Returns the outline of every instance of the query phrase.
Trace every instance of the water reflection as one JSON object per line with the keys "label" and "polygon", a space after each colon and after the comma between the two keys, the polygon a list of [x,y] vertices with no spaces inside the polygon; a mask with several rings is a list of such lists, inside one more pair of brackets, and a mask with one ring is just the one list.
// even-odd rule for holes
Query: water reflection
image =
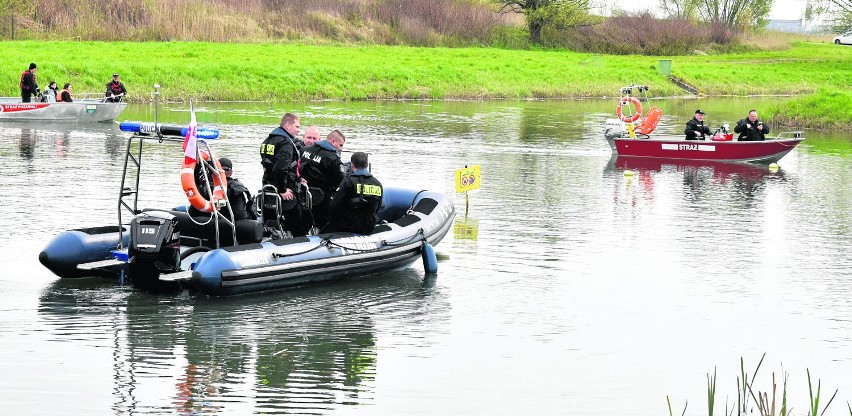
{"label": "water reflection", "polygon": [[27,128],[20,129],[19,142],[19,153],[22,158],[27,161],[32,161],[34,157],[35,151],[36,138],[36,134],[35,130]]}
{"label": "water reflection", "polygon": [[705,199],[716,199],[719,187],[729,187],[737,194],[737,199],[747,206],[753,204],[755,198],[761,195],[768,181],[786,181],[786,174],[782,168],[777,169],[758,164],[655,158],[621,157],[614,154],[606,166],[605,171],[622,173],[629,181],[636,181],[648,199],[654,199],[656,194],[655,186],[660,176],[682,176],[682,196],[685,200],[695,202]]}
{"label": "water reflection", "polygon": [[228,298],[210,298],[185,294],[173,297],[160,297],[109,284],[107,280],[60,280],[49,286],[40,297],[39,312],[56,341],[66,341],[82,336],[96,345],[99,338],[110,337],[115,383],[113,410],[121,414],[149,411],[167,405],[179,414],[217,413],[225,408],[245,408],[256,413],[276,414],[291,413],[329,414],[339,406],[363,404],[372,400],[377,356],[376,321],[386,315],[407,315],[413,322],[441,317],[431,315],[439,308],[446,308],[446,304],[425,302],[433,293],[434,277],[421,281],[419,273],[408,270],[379,277],[299,290]]}

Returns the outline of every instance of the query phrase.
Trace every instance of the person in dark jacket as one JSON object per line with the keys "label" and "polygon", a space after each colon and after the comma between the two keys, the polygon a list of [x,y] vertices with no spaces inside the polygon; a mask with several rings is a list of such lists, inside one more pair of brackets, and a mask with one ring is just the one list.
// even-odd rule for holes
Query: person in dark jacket
{"label": "person in dark jacket", "polygon": [[351,158],[351,165],[354,171],[343,180],[331,200],[329,209],[330,221],[323,231],[328,232],[349,232],[366,235],[371,234],[378,221],[377,213],[382,205],[383,189],[381,183],[368,171],[368,156],[362,152],[354,152]]}
{"label": "person in dark jacket", "polygon": [[40,92],[37,82],[36,72],[37,70],[37,66],[34,62],[29,64],[29,69],[21,74],[20,88],[21,92],[22,102],[27,103],[31,102],[32,96],[38,96]]}
{"label": "person in dark jacket", "polygon": [[[220,158],[219,161],[227,179],[227,197],[230,205],[233,211],[234,220],[238,221],[246,219],[252,220],[256,220],[257,216],[253,206],[253,199],[249,190],[239,179],[233,177],[233,164],[231,160],[227,158]],[[222,211],[226,218],[231,218],[229,213],[225,207]]]}
{"label": "person in dark jacket", "polygon": [[71,94],[72,86],[70,83],[66,83],[65,85],[64,83],[63,89],[59,94],[57,97],[57,102],[65,102],[69,103],[73,102],[72,96]]}
{"label": "person in dark jacket", "polygon": [[327,138],[303,149],[301,157],[301,176],[306,180],[309,187],[317,189],[321,192],[312,192],[314,199],[312,208],[314,225],[321,228],[327,223],[329,202],[332,195],[346,175],[339,155],[345,142],[345,137],[340,131],[335,130],[328,134]]}
{"label": "person in dark jacket", "polygon": [[295,236],[306,236],[311,224],[303,218],[301,206],[304,198],[300,193],[302,181],[299,173],[300,161],[300,154],[294,140],[300,131],[300,120],[294,113],[286,113],[282,118],[279,127],[275,128],[260,146],[261,163],[264,171],[262,179],[263,185],[274,185],[283,201],[282,209],[288,230]]}
{"label": "person in dark jacket", "polygon": [[55,81],[50,81],[50,82],[47,88],[43,93],[43,100],[46,100],[46,102],[56,102],[59,96],[59,92],[57,84]]}
{"label": "person in dark jacket", "polygon": [[696,110],[693,118],[686,123],[686,127],[684,132],[686,140],[705,140],[707,136],[711,134],[710,128],[704,125],[704,113],[701,109]]}
{"label": "person in dark jacket", "polygon": [[765,140],[765,135],[769,133],[770,130],[768,126],[764,124],[762,120],[758,120],[758,114],[756,110],[753,109],[748,112],[748,117],[739,121],[734,129],[734,132],[739,133],[738,140],[741,141],[761,141]]}
{"label": "person in dark jacket", "polygon": [[112,80],[106,84],[106,92],[105,94],[107,102],[121,102],[123,98],[127,95],[127,91],[124,85],[119,79],[119,74],[115,72],[112,76]]}

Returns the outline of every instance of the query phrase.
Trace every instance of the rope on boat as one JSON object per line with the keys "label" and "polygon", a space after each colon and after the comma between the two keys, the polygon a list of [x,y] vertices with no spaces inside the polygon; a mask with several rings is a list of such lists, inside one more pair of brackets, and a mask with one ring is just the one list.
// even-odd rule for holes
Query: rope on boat
{"label": "rope on boat", "polygon": [[306,250],[300,252],[292,253],[272,253],[272,258],[280,258],[299,255],[306,254],[319,248],[326,246],[330,240],[327,238],[322,240],[315,246]]}

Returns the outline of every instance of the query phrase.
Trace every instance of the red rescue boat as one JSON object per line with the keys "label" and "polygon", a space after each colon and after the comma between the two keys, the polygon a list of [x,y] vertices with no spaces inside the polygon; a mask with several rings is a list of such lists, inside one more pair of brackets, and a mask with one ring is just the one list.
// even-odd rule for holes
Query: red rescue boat
{"label": "red rescue boat", "polygon": [[629,96],[635,88],[641,93],[647,92],[647,87],[631,87],[622,88],[622,95],[617,108],[618,119],[606,120],[605,136],[613,152],[620,156],[728,162],[746,162],[767,164],[777,162],[805,139],[801,131],[784,132],[774,137],[768,137],[763,141],[736,141],[725,125],[721,126],[709,140],[686,140],[684,135],[657,135],[653,133],[662,112],[654,106],[644,119],[635,116],[641,112],[641,105],[636,105],[637,109],[631,117],[626,117],[632,110],[623,108],[639,101]]}

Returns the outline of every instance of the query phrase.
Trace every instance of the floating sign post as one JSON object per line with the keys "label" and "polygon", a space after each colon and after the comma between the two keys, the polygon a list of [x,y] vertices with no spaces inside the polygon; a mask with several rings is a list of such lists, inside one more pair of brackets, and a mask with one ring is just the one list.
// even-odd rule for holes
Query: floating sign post
{"label": "floating sign post", "polygon": [[458,169],[455,173],[455,182],[456,192],[465,192],[465,217],[467,217],[469,205],[469,200],[468,191],[479,189],[481,182],[480,165],[475,165],[470,167],[466,166],[462,169]]}

